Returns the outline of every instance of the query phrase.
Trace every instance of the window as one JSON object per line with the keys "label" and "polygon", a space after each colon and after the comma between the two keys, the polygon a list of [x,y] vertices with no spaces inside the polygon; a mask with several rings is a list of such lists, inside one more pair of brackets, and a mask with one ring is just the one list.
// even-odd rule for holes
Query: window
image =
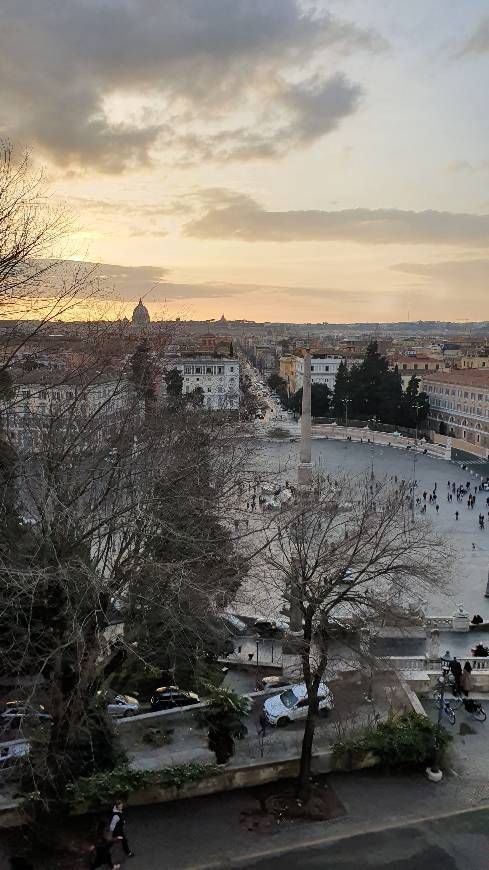
{"label": "window", "polygon": [[191,366],[185,366],[184,369],[184,373],[187,374],[191,374],[192,371]]}
{"label": "window", "polygon": [[312,364],[311,366],[311,371],[312,373],[315,369],[315,368]]}
{"label": "window", "polygon": [[231,372],[234,372],[234,366],[231,366],[230,369]]}
{"label": "window", "polygon": [[212,367],[206,367],[206,374],[210,374],[211,375],[213,374],[213,370]]}
{"label": "window", "polygon": [[217,373],[219,374],[223,374],[223,367],[221,366],[217,366]]}
{"label": "window", "polygon": [[195,373],[197,374],[201,374],[202,370],[202,367],[198,366],[196,366],[195,369]]}
{"label": "window", "polygon": [[328,372],[329,370],[329,365],[326,365],[324,368],[325,372]]}
{"label": "window", "polygon": [[212,392],[212,388],[211,387],[207,387],[207,392],[210,393]]}
{"label": "window", "polygon": [[22,398],[23,399],[25,400],[30,398],[30,391],[24,390],[23,390],[21,394]]}

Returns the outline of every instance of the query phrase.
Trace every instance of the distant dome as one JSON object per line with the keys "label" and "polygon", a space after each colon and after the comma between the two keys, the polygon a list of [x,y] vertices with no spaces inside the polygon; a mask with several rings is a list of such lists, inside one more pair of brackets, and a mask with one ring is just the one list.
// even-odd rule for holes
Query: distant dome
{"label": "distant dome", "polygon": [[146,325],[150,323],[150,316],[148,310],[144,304],[143,305],[142,300],[140,297],[138,304],[135,308],[132,315],[132,323],[138,326],[142,326]]}

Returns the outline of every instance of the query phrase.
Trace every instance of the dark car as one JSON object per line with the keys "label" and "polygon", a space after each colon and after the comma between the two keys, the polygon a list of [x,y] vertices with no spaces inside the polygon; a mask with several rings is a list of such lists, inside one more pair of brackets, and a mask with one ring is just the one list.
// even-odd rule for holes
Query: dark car
{"label": "dark car", "polygon": [[42,705],[34,705],[24,701],[16,700],[6,701],[0,711],[0,720],[3,724],[10,723],[14,726],[19,726],[23,720],[27,720],[35,722],[43,722],[51,720],[51,716],[47,713]]}
{"label": "dark car", "polygon": [[261,638],[274,638],[282,634],[283,634],[283,627],[274,620],[262,619],[257,619],[254,623],[254,630]]}
{"label": "dark car", "polygon": [[151,699],[151,707],[153,711],[169,710],[192,705],[200,703],[200,699],[197,694],[183,690],[176,686],[169,686],[167,687],[161,687],[156,689]]}

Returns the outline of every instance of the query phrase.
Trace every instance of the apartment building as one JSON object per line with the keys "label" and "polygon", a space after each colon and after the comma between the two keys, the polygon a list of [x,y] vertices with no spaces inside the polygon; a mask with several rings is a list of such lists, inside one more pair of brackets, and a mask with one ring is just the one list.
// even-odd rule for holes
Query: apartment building
{"label": "apartment building", "polygon": [[489,370],[481,369],[453,369],[445,372],[423,372],[421,388],[428,394],[430,402],[429,425],[434,431],[439,432],[441,423],[445,424],[447,434],[466,443],[468,450],[472,444],[480,456],[489,457]]}
{"label": "apartment building", "polygon": [[204,406],[211,410],[239,410],[240,399],[239,384],[240,368],[239,359],[232,357],[218,357],[210,355],[200,355],[198,356],[189,356],[176,360],[172,367],[177,368],[183,376],[182,393],[187,396],[198,388],[202,389],[204,396]]}
{"label": "apartment building", "polygon": [[443,360],[429,356],[416,356],[412,355],[400,356],[392,355],[389,359],[389,367],[393,370],[397,367],[399,373],[401,377],[403,389],[406,389],[408,383],[413,375],[419,378],[427,372],[447,371],[449,367]]}
{"label": "apartment building", "polygon": [[[342,357],[336,356],[323,356],[311,353],[311,384],[325,384],[333,391],[339,365],[343,361]],[[298,354],[295,358],[295,392],[303,387],[304,365],[304,357]]]}
{"label": "apartment building", "polygon": [[35,452],[43,446],[43,434],[51,428],[51,438],[69,429],[89,427],[99,441],[109,438],[115,421],[134,403],[134,395],[131,386],[116,373],[83,373],[83,379],[79,373],[39,370],[28,372],[11,369],[13,394],[3,406],[2,414],[8,436],[17,449]]}

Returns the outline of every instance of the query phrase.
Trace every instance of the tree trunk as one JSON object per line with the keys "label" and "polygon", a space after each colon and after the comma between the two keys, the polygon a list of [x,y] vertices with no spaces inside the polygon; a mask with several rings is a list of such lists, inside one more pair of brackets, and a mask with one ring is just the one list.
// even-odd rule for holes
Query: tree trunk
{"label": "tree trunk", "polygon": [[296,791],[296,796],[302,800],[307,800],[310,794],[310,783],[313,741],[315,732],[317,717],[318,694],[316,690],[309,688],[309,704],[302,744],[299,774]]}

